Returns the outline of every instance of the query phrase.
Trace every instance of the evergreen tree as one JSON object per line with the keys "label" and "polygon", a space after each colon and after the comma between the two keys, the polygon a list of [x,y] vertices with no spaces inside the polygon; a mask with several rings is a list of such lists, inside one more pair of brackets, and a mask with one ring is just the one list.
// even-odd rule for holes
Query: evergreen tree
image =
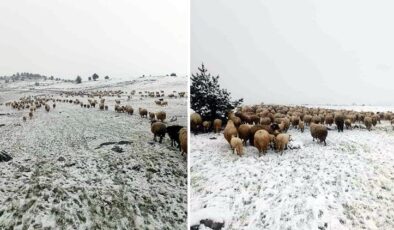
{"label": "evergreen tree", "polygon": [[82,82],[82,78],[79,76],[78,75],[75,81],[78,85],[79,84]]}
{"label": "evergreen tree", "polygon": [[191,99],[191,108],[202,116],[204,120],[213,120],[218,118],[223,120],[226,116],[227,112],[233,109],[238,106],[243,102],[243,98],[236,100],[232,101],[229,92],[225,89],[221,89],[219,83],[219,76],[212,76],[207,70],[203,63],[202,66],[198,68],[199,72],[192,74],[191,81],[190,95]]}
{"label": "evergreen tree", "polygon": [[92,79],[95,81],[100,77],[95,73],[92,75]]}

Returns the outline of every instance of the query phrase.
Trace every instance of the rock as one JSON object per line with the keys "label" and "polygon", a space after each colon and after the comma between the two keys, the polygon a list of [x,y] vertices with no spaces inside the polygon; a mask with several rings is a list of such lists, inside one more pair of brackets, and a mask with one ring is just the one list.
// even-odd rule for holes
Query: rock
{"label": "rock", "polygon": [[139,171],[140,171],[141,167],[141,165],[136,165],[132,167],[132,170]]}
{"label": "rock", "polygon": [[58,158],[58,161],[65,161],[65,158],[62,156]]}
{"label": "rock", "polygon": [[6,151],[2,150],[0,153],[0,162],[7,162],[13,159]]}
{"label": "rock", "polygon": [[224,227],[224,223],[216,222],[212,221],[214,220],[207,219],[203,219],[205,220],[200,220],[200,224],[201,224],[214,230],[219,230],[223,228]]}
{"label": "rock", "polygon": [[124,151],[121,147],[117,146],[114,146],[111,150],[115,152],[120,153],[124,152]]}

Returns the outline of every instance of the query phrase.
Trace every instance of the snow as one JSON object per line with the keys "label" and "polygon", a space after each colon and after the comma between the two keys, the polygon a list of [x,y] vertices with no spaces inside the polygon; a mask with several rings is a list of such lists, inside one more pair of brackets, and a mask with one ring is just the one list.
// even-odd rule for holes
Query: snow
{"label": "snow", "polygon": [[[187,126],[187,98],[166,99],[168,106],[162,107],[154,103],[155,98],[140,98],[137,91],[154,90],[164,90],[166,95],[175,91],[186,91],[187,77],[175,77],[155,76],[135,79],[129,81],[109,80],[77,84],[51,81],[41,82],[37,88],[32,82],[20,82],[10,83],[0,89],[0,124],[6,124],[1,128],[0,149],[12,154],[13,160],[0,163],[0,229],[98,229],[128,229],[132,228],[157,229],[185,229],[187,212],[187,164],[185,159],[175,147],[171,147],[169,137],[165,138],[162,144],[152,142],[153,137],[148,119],[138,116],[138,108],[143,107],[153,112],[166,111],[168,125],[176,124]],[[106,97],[106,102],[109,106],[109,111],[101,111],[97,108],[82,108],[78,105],[56,102],[57,106],[48,113],[43,108],[36,112],[32,120],[22,121],[22,116],[27,114],[27,110],[19,111],[4,106],[5,102],[29,95],[46,95],[60,98],[60,91],[74,91],[119,90],[127,91],[136,90],[137,94],[130,101],[125,94],[121,98],[113,97]],[[134,115],[121,114],[114,112],[115,99],[120,99],[122,105],[131,104],[134,109]],[[129,145],[119,145],[125,152],[119,153],[110,150],[116,145],[109,145],[98,148],[101,143],[111,142],[132,141]],[[78,98],[86,104],[87,97],[68,97],[72,99]],[[176,122],[168,122],[172,116],[177,116]],[[60,156],[65,157],[65,161],[59,161]]]}
{"label": "snow", "polygon": [[[207,219],[225,223],[225,229],[394,229],[394,132],[388,121],[383,121],[370,132],[365,129],[346,130],[339,134],[335,129],[328,131],[327,146],[313,141],[308,128],[302,133],[294,128],[289,130],[292,140],[288,148],[282,156],[271,150],[264,156],[258,157],[257,149],[248,145],[242,158],[234,154],[222,134],[200,134],[191,136],[190,168],[191,186],[190,205],[191,225],[198,225],[200,220]],[[202,224],[199,229],[207,229]]]}

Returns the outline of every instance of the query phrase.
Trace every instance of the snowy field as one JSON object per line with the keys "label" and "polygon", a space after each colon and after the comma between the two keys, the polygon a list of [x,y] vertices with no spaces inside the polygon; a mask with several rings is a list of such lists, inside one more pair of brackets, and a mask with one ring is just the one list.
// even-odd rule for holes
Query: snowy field
{"label": "snowy field", "polygon": [[[162,144],[153,143],[149,119],[139,117],[138,108],[142,107],[151,112],[165,111],[167,115],[167,125],[177,124],[187,126],[187,98],[172,99],[165,96],[168,106],[162,107],[153,103],[157,98],[141,98],[138,94],[127,100],[131,90],[141,91],[150,90],[155,91],[164,90],[166,95],[173,92],[187,91],[187,77],[140,77],[132,81],[108,80],[86,82],[79,84],[49,81],[40,82],[40,86],[34,86],[34,82],[0,83],[0,132],[0,149],[9,153],[14,159],[8,162],[0,162],[0,229],[185,229],[187,213],[187,162],[178,149],[170,146],[170,141],[167,135]],[[60,91],[73,91],[120,90],[128,91],[121,98],[105,96],[109,111],[100,111],[98,107],[87,109],[73,104],[56,102],[57,106],[48,113],[42,108],[35,112],[33,118],[23,122],[21,117],[28,114],[28,110],[18,111],[5,106],[5,102],[29,95],[45,95],[63,99],[59,94]],[[115,99],[121,99],[121,105],[130,105],[135,109],[132,116],[114,111]],[[87,97],[71,97],[67,99],[78,99],[87,104]],[[170,122],[170,117],[176,117],[176,121]]]}
{"label": "snowy field", "polygon": [[242,158],[233,154],[222,134],[206,134],[192,135],[190,155],[191,169],[191,198],[190,205],[191,225],[198,229],[210,229],[202,225],[198,226],[203,221],[209,220],[217,226],[224,222],[224,229],[365,229],[394,229],[394,132],[388,121],[383,121],[370,132],[365,129],[345,130],[342,134],[334,130],[328,131],[327,146],[312,141],[308,126],[304,133],[294,129],[289,130],[293,140],[290,145],[295,148],[286,150],[281,157],[271,149],[266,155],[259,158],[257,149],[248,145]]}

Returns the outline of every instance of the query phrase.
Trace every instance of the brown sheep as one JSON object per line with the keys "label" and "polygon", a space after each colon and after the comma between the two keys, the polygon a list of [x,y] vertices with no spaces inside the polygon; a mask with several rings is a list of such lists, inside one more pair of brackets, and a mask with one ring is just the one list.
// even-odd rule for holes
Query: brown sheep
{"label": "brown sheep", "polygon": [[125,110],[129,115],[133,115],[134,109],[133,110],[132,106],[128,105],[125,106]]}
{"label": "brown sheep", "polygon": [[228,120],[227,124],[224,130],[224,136],[228,143],[231,144],[230,141],[231,143],[231,137],[234,136],[238,136],[238,133],[236,128],[232,120]]}
{"label": "brown sheep", "polygon": [[159,136],[159,143],[162,143],[162,139],[165,137],[166,131],[166,125],[164,123],[157,121],[153,121],[151,125],[151,131],[154,135],[154,139],[153,139],[156,143],[156,136]]}
{"label": "brown sheep", "polygon": [[233,152],[234,150],[236,154],[240,156],[243,154],[243,144],[241,139],[237,137],[233,136],[232,137],[230,142],[231,148],[232,146]]}
{"label": "brown sheep", "polygon": [[239,117],[234,116],[231,120],[232,120],[235,126],[238,127],[240,126],[242,121],[241,120]]}
{"label": "brown sheep", "polygon": [[276,149],[276,152],[280,152],[282,156],[284,150],[287,149],[287,146],[290,140],[290,135],[288,134],[278,134],[275,138],[274,140]]}
{"label": "brown sheep", "polygon": [[292,116],[291,119],[291,123],[293,127],[298,127],[300,120],[301,119],[297,116]]}
{"label": "brown sheep", "polygon": [[155,118],[155,114],[151,112],[149,112],[149,116],[150,120],[154,120]]}
{"label": "brown sheep", "polygon": [[180,128],[179,135],[180,147],[182,155],[185,154],[187,154],[187,130],[186,128],[182,128],[181,130]]}
{"label": "brown sheep", "polygon": [[328,115],[326,115],[325,120],[325,124],[326,124],[330,126],[334,123],[334,117],[330,114]]}
{"label": "brown sheep", "polygon": [[313,142],[315,139],[319,139],[321,141],[319,142],[324,142],[324,145],[326,145],[326,138],[328,134],[328,131],[326,126],[312,122],[310,126],[310,131],[313,138]]}
{"label": "brown sheep", "polygon": [[157,119],[161,121],[162,123],[166,118],[166,113],[163,111],[159,111],[161,112],[157,112],[156,115]]}
{"label": "brown sheep", "polygon": [[322,121],[321,120],[320,116],[316,115],[314,117],[313,115],[311,122],[316,123],[314,124],[318,124]]}
{"label": "brown sheep", "polygon": [[270,125],[271,123],[271,119],[268,117],[262,117],[260,120],[260,124],[265,125]]}
{"label": "brown sheep", "polygon": [[267,152],[271,137],[270,139],[270,137],[269,133],[265,130],[258,130],[254,135],[254,146],[258,149],[259,153],[259,156],[261,155],[260,153],[263,152],[264,156],[266,152]]}
{"label": "brown sheep", "polygon": [[148,111],[146,110],[148,109],[140,108],[139,109],[139,113],[141,117],[141,118],[146,117],[147,118]]}
{"label": "brown sheep", "polygon": [[249,140],[249,144],[253,146],[254,146],[254,136],[257,131],[260,130],[264,129],[263,125],[255,125],[251,127]]}
{"label": "brown sheep", "polygon": [[246,145],[247,140],[250,138],[251,128],[251,126],[247,124],[243,124],[238,127],[238,136],[242,141],[242,143]]}
{"label": "brown sheep", "polygon": [[209,121],[204,121],[202,124],[204,131],[204,132],[208,132],[211,126],[211,122]]}
{"label": "brown sheep", "polygon": [[350,129],[349,128],[351,129],[351,120],[349,119],[345,119],[345,121],[344,121],[346,129]]}
{"label": "brown sheep", "polygon": [[364,118],[364,123],[368,131],[371,131],[372,123],[372,118],[368,116]]}
{"label": "brown sheep", "polygon": [[199,131],[201,127],[200,127],[202,123],[202,119],[200,115],[197,113],[193,113],[192,115],[191,113],[190,120],[191,125],[190,123],[191,130],[196,134]]}
{"label": "brown sheep", "polygon": [[305,115],[303,119],[304,119],[305,125],[308,125],[309,126],[312,120],[312,116],[310,115]]}
{"label": "brown sheep", "polygon": [[104,110],[104,106],[105,107],[103,103],[100,103],[99,105],[99,109],[102,110]]}
{"label": "brown sheep", "polygon": [[335,114],[335,118],[334,118],[336,126],[337,126],[338,132],[343,132],[344,125],[344,121],[345,119],[343,114],[338,112],[338,113]]}
{"label": "brown sheep", "polygon": [[215,119],[213,123],[214,128],[214,132],[216,133],[220,133],[220,131],[222,127],[222,120],[220,119]]}
{"label": "brown sheep", "polygon": [[304,121],[299,121],[298,127],[303,134],[304,131]]}
{"label": "brown sheep", "polygon": [[374,115],[371,117],[372,121],[372,125],[375,127],[377,124],[378,120],[378,116],[376,115]]}

